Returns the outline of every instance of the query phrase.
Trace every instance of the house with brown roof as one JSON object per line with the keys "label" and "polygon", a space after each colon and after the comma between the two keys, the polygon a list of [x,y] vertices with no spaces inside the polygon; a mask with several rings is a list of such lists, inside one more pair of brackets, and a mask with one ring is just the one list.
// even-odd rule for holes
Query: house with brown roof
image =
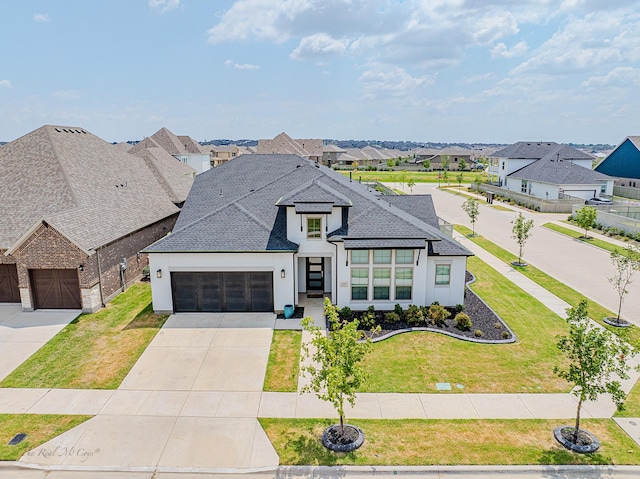
{"label": "house with brown roof", "polygon": [[211,159],[208,151],[204,150],[199,143],[188,136],[180,135],[176,135],[166,128],[163,127],[150,137],[156,144],[172,156],[195,169],[198,174],[211,169]]}
{"label": "house with brown roof", "polygon": [[80,309],[93,312],[139,278],[148,261],[142,249],[166,235],[173,227],[180,209],[171,201],[184,196],[184,191],[174,191],[172,198],[155,173],[141,157],[132,155],[79,127],[44,126],[0,147],[0,176],[4,180],[0,192],[0,302],[21,303],[24,310],[43,309]]}
{"label": "house with brown roof", "polygon": [[197,171],[186,163],[178,161],[150,138],[146,138],[128,150],[128,152],[143,159],[155,178],[171,200],[176,206],[181,207],[186,199],[193,183]]}
{"label": "house with brown roof", "polygon": [[319,139],[293,139],[283,131],[272,140],[264,139],[259,139],[257,150],[257,154],[294,154],[299,156],[317,162],[321,162],[323,155],[323,140]]}

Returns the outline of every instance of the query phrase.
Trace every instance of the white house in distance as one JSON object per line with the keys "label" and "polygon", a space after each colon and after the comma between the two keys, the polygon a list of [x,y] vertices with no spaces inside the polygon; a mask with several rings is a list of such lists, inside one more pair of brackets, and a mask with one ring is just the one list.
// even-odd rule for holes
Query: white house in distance
{"label": "white house in distance", "polygon": [[172,233],[144,250],[149,253],[154,310],[168,312],[240,311],[282,311],[285,304],[297,304],[301,296],[330,296],[334,304],[362,310],[373,304],[378,310],[392,310],[396,302],[406,308],[410,304],[427,305],[435,301],[449,307],[464,302],[466,260],[472,253],[440,231],[431,195],[383,196],[326,167],[295,155],[243,155],[197,177]]}
{"label": "white house in distance", "polygon": [[614,178],[591,169],[593,157],[574,148],[553,142],[519,142],[494,152],[490,157],[489,180],[509,190],[534,196],[544,199],[557,199],[565,197],[575,197],[587,200],[602,195],[613,195]]}
{"label": "white house in distance", "polygon": [[200,145],[199,143],[188,136],[178,136],[174,134],[166,128],[162,128],[156,132],[150,138],[154,143],[178,160],[192,167],[199,174],[211,168],[211,158],[209,152]]}

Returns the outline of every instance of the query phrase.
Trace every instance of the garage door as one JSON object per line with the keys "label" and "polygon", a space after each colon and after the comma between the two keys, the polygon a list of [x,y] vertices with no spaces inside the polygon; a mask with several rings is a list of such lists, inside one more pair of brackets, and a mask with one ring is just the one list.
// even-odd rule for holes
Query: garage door
{"label": "garage door", "polygon": [[35,304],[35,309],[81,309],[81,301],[79,284],[77,270],[73,269],[40,269],[38,270],[30,270],[31,281]]}
{"label": "garage door", "polygon": [[273,312],[273,272],[173,272],[171,276],[174,312]]}
{"label": "garage door", "polygon": [[18,284],[18,279],[16,265],[12,264],[0,264],[0,303],[10,302],[8,303],[20,302],[20,296]]}

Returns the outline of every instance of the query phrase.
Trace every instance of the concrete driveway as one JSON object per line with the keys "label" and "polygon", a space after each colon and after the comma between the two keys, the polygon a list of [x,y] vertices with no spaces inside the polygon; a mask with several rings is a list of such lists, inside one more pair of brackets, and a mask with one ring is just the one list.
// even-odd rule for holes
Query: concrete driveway
{"label": "concrete driveway", "polygon": [[80,310],[39,310],[31,312],[23,312],[21,305],[14,305],[2,304],[0,308],[0,359],[0,380],[2,380],[40,348],[68,324],[80,315]]}
{"label": "concrete driveway", "polygon": [[131,370],[118,390],[109,392],[97,416],[28,453],[20,459],[22,463],[39,466],[90,469],[98,466],[110,470],[148,471],[156,469],[160,471],[222,472],[267,470],[277,467],[279,458],[257,419],[275,319],[275,314],[255,313],[213,314],[173,314]]}

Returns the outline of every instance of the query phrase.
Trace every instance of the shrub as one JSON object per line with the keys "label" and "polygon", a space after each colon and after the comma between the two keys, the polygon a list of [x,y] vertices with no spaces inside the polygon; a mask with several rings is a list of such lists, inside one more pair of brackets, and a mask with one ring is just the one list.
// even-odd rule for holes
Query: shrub
{"label": "shrub", "polygon": [[408,308],[405,313],[405,319],[407,323],[411,326],[421,326],[424,322],[424,316],[422,310],[418,306],[411,304]]}
{"label": "shrub", "polygon": [[479,338],[483,336],[483,332],[480,329],[476,329],[474,332],[474,336]]}
{"label": "shrub", "polygon": [[502,323],[501,323],[497,321],[495,322],[494,323],[494,328],[497,329],[502,329]]}
{"label": "shrub", "polygon": [[339,314],[340,319],[345,320],[350,319],[352,315],[352,311],[350,307],[346,306],[342,308],[341,308],[338,314]]}
{"label": "shrub", "polygon": [[394,308],[394,312],[402,319],[404,315],[404,311],[401,305],[399,304],[395,304]]}
{"label": "shrub", "polygon": [[436,303],[432,303],[428,310],[428,317],[434,325],[444,325],[445,321],[451,314],[442,306]]}
{"label": "shrub", "polygon": [[464,311],[465,309],[465,305],[463,304],[457,304],[455,307],[455,311],[456,313],[460,313]]}
{"label": "shrub", "polygon": [[364,330],[369,330],[375,328],[376,324],[375,312],[372,312],[369,307],[369,310],[364,313],[361,317],[359,321],[359,329]]}
{"label": "shrub", "polygon": [[509,339],[511,336],[509,332],[505,330],[505,331],[502,332],[501,335],[503,339]]}
{"label": "shrub", "polygon": [[470,318],[466,313],[460,312],[454,317],[454,323],[455,327],[463,331],[467,331],[471,329],[472,323]]}
{"label": "shrub", "polygon": [[393,311],[385,313],[384,317],[386,322],[393,324],[400,322],[401,318],[402,317],[395,312],[396,311]]}

